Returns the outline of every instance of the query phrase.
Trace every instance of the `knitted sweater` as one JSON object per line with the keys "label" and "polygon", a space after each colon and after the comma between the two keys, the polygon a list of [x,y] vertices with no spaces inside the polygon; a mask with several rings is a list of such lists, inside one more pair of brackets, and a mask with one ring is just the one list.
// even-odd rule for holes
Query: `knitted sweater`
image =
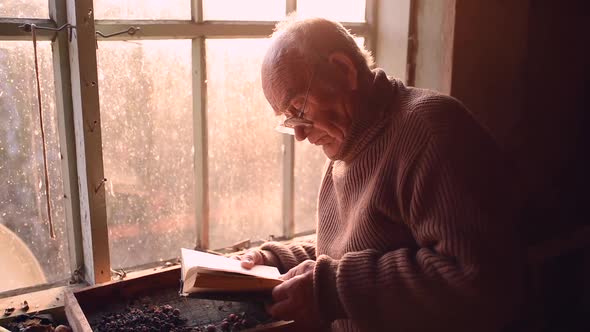
{"label": "knitted sweater", "polygon": [[314,272],[314,294],[321,316],[332,324],[333,331],[498,331],[511,317],[521,298],[521,254],[516,235],[511,176],[499,150],[489,135],[472,117],[462,104],[454,98],[428,90],[407,87],[397,80],[389,80],[383,71],[376,70],[368,104],[355,116],[351,130],[336,157],[328,161],[319,193],[316,243],[296,243],[285,245],[274,242],[264,244],[261,248],[271,251],[279,258],[283,272],[308,259],[317,260]]}

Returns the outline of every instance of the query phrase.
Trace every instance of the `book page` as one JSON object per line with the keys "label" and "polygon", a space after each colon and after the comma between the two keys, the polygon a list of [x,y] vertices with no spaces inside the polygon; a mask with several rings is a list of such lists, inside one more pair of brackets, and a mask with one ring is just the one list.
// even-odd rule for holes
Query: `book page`
{"label": "book page", "polygon": [[280,273],[276,267],[257,265],[250,269],[243,268],[240,261],[226,257],[188,249],[182,248],[181,251],[182,273],[183,279],[191,269],[197,267],[211,270],[236,273],[270,279],[277,279],[280,275]]}

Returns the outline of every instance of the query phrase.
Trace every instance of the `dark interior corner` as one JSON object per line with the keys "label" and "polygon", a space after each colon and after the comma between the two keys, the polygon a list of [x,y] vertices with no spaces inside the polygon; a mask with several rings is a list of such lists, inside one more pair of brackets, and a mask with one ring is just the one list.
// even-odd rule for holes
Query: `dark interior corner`
{"label": "dark interior corner", "polygon": [[590,327],[587,317],[590,313],[590,242],[587,230],[590,224],[590,214],[588,208],[590,197],[589,117],[590,65],[588,50],[589,40],[587,21],[590,7],[587,1],[558,1],[532,0],[528,12],[528,25],[526,59],[522,68],[525,91],[522,115],[503,143],[518,165],[525,195],[525,205],[523,223],[523,235],[527,245],[542,248],[550,242],[558,253],[531,267],[529,284],[532,294],[526,309],[532,310],[533,320],[538,321],[536,328],[540,331],[588,331]]}

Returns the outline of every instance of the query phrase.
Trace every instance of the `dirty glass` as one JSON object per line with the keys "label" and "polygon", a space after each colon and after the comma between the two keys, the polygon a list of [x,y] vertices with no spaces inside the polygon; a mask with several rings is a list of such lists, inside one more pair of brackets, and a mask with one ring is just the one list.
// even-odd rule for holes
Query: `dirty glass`
{"label": "dirty glass", "polygon": [[140,19],[161,20],[166,19],[187,20],[191,20],[191,0],[101,0],[94,0],[95,19]]}
{"label": "dirty glass", "polygon": [[178,257],[181,247],[193,248],[196,242],[196,225],[194,209],[193,122],[191,87],[191,40],[156,40],[152,41],[109,41],[99,42],[97,51],[104,165],[106,184],[107,212],[111,265],[115,268],[126,268]]}
{"label": "dirty glass", "polygon": [[295,143],[294,186],[294,211],[295,233],[299,233],[316,229],[317,205],[317,198],[324,165],[327,159],[321,147],[313,145],[306,141]]}
{"label": "dirty glass", "polygon": [[47,0],[2,0],[0,3],[0,17],[21,18],[49,18],[49,9]]}
{"label": "dirty glass", "polygon": [[286,7],[286,1],[282,0],[250,0],[246,1],[242,0],[203,0],[203,20],[228,20],[271,21],[276,21],[285,17]]}
{"label": "dirty glass", "polygon": [[47,153],[51,211],[52,220],[57,238],[51,239],[46,205],[47,199],[46,193],[41,131],[39,117],[34,66],[33,46],[31,42],[17,41],[0,41],[0,177],[2,181],[0,188],[0,262],[4,268],[0,276],[0,292],[45,283],[50,283],[67,279],[70,274],[68,250],[64,211],[64,196],[58,135],[51,47],[50,42],[38,42],[38,52],[44,125]]}
{"label": "dirty glass", "polygon": [[273,129],[276,124],[276,119],[262,92],[260,77],[260,64],[268,43],[268,39],[206,40],[207,81],[207,98],[209,173],[210,225],[210,248],[220,248],[244,239],[258,240],[267,239],[269,235],[282,236],[281,204],[282,194],[282,135],[276,133]]}
{"label": "dirty glass", "polygon": [[365,22],[365,0],[297,0],[297,12],[300,17],[322,17],[342,22]]}

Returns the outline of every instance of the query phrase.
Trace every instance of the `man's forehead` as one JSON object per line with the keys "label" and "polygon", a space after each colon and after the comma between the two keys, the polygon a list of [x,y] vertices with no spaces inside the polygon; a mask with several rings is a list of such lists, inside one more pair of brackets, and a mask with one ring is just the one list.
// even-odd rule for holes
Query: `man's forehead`
{"label": "man's forehead", "polygon": [[264,91],[270,104],[276,114],[281,114],[285,112],[289,107],[293,100],[293,99],[297,97],[296,88],[289,86],[293,82],[288,82],[291,80],[284,80],[279,78],[270,82],[267,87],[269,91]]}
{"label": "man's forehead", "polygon": [[277,107],[277,109],[275,109],[275,112],[282,113],[289,108],[289,106],[292,102],[292,101],[295,97],[293,90],[289,90],[284,93],[282,97],[279,101]]}
{"label": "man's forehead", "polygon": [[271,56],[265,60],[262,69],[263,87],[266,95],[275,113],[283,113],[297,96],[304,89],[306,77],[305,72],[302,67],[301,63],[290,61],[283,57],[280,62],[276,57]]}

